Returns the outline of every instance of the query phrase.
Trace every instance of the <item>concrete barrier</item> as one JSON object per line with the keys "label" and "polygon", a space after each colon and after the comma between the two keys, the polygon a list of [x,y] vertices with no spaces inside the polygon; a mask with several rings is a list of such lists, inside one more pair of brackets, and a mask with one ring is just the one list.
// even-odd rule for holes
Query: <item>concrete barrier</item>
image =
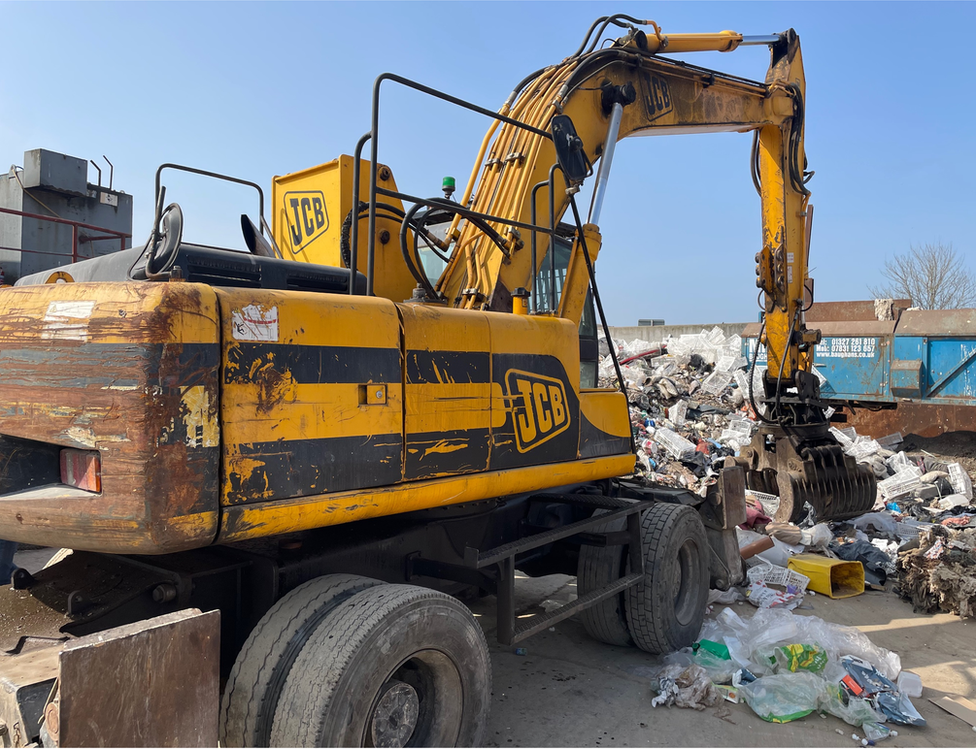
{"label": "concrete barrier", "polygon": [[709,324],[650,326],[610,327],[611,336],[618,341],[644,340],[650,343],[659,343],[667,340],[668,336],[678,337],[685,334],[697,334],[704,330],[708,331],[717,326],[721,329],[726,336],[741,335],[747,323],[713,323]]}

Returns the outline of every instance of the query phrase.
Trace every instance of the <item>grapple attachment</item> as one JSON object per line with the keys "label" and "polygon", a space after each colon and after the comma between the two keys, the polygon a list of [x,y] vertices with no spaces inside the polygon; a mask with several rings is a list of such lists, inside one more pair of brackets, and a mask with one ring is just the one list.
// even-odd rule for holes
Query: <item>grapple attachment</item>
{"label": "grapple attachment", "polygon": [[856,517],[870,511],[876,499],[876,478],[868,467],[857,464],[853,458],[845,454],[841,446],[825,435],[804,439],[793,430],[792,435],[780,426],[764,425],[735,460],[745,469],[748,489],[780,496],[780,504],[775,517],[777,521],[798,522],[803,516],[805,502],[813,507],[818,521],[841,520]]}

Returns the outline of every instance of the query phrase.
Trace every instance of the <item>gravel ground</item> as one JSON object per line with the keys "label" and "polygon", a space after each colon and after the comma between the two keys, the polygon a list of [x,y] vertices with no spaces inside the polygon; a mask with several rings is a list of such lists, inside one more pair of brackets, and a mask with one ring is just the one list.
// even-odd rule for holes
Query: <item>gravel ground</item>
{"label": "gravel ground", "polygon": [[897,448],[908,453],[923,451],[946,463],[959,462],[972,477],[976,477],[976,433],[959,431],[944,434],[931,438],[927,438],[912,434],[906,436],[903,443]]}

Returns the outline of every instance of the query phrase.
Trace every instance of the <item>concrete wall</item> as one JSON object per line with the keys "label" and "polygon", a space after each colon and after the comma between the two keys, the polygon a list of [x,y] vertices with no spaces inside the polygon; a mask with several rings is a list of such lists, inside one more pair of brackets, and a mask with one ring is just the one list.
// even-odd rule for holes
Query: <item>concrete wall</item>
{"label": "concrete wall", "polygon": [[610,326],[611,336],[618,341],[644,340],[650,343],[659,343],[665,341],[669,335],[676,338],[685,334],[697,334],[704,330],[708,331],[717,326],[721,329],[726,336],[740,335],[748,323],[710,323],[708,324],[649,326],[616,327]]}
{"label": "concrete wall", "polygon": [[[86,183],[87,161],[39,149],[24,153],[25,169],[21,175],[26,191],[13,175],[0,176],[0,206],[43,216],[55,215],[59,218],[130,234],[132,230],[132,195]],[[72,263],[72,226],[38,219],[0,214],[0,245],[25,251],[0,251],[0,265],[4,270],[6,283],[11,283],[21,276],[58,267]],[[90,240],[90,236],[100,236],[98,231],[78,228],[78,260],[122,250],[120,239]],[[131,247],[131,239],[127,239],[124,246]]]}
{"label": "concrete wall", "polygon": [[[20,248],[22,233],[22,217],[0,213],[0,247]],[[23,211],[22,202],[23,191],[13,175],[9,173],[0,176],[0,207]],[[0,267],[4,271],[6,283],[11,283],[20,276],[20,251],[15,250],[0,250]]]}

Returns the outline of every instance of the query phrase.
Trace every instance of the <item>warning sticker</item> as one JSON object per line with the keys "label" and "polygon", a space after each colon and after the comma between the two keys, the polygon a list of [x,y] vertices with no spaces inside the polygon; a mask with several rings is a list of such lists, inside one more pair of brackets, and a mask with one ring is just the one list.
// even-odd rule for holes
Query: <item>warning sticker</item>
{"label": "warning sticker", "polygon": [[44,317],[44,324],[42,332],[42,338],[48,340],[71,340],[87,342],[90,338],[88,328],[95,301],[76,301],[62,302],[56,301],[49,304]]}
{"label": "warning sticker", "polygon": [[240,310],[232,310],[232,323],[233,335],[236,340],[278,342],[278,312],[276,306],[264,309],[256,305],[249,305]]}

